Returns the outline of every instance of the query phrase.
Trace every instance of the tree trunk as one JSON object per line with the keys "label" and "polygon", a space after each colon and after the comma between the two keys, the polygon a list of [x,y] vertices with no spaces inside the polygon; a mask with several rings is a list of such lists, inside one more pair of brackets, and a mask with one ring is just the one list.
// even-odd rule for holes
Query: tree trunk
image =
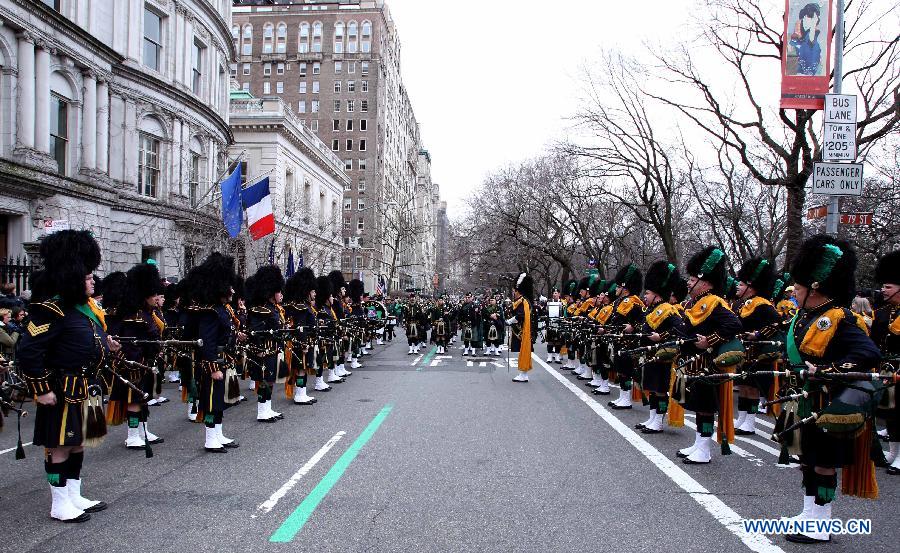
{"label": "tree trunk", "polygon": [[785,186],[787,193],[787,207],[786,211],[787,223],[786,233],[787,233],[786,254],[785,267],[789,266],[794,256],[798,252],[803,239],[803,210],[806,192],[805,185],[805,181],[801,181],[801,177],[796,177],[794,183],[789,183]]}

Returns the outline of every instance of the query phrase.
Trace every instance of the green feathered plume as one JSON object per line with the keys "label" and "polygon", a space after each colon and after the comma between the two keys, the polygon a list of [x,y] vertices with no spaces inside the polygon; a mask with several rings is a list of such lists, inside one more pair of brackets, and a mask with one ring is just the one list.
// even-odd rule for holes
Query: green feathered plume
{"label": "green feathered plume", "polygon": [[724,257],[724,253],[720,249],[716,248],[710,254],[704,262],[701,268],[700,272],[702,275],[706,275],[712,272],[722,259]]}
{"label": "green feathered plume", "polygon": [[676,267],[672,264],[670,262],[667,266],[667,274],[665,279],[663,280],[662,285],[663,287],[667,286],[670,278],[674,271]]}
{"label": "green feathered plume", "polygon": [[769,262],[765,259],[762,259],[755,270],[751,278],[751,283],[756,281],[756,280],[760,275],[763,268],[767,266]]}
{"label": "green feathered plume", "polygon": [[823,249],[821,260],[812,273],[814,282],[823,282],[829,277],[837,262],[843,255],[842,249],[832,244],[826,244]]}

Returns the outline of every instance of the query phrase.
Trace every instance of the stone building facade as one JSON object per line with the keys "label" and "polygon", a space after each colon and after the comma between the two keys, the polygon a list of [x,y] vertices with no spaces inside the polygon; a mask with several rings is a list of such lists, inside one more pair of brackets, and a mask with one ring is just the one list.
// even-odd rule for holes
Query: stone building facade
{"label": "stone building facade", "polygon": [[[400,71],[400,38],[387,6],[382,0],[236,0],[231,30],[237,57],[229,70],[241,89],[256,96],[278,96],[342,161],[351,180],[346,185],[341,213],[344,247],[341,266],[347,277],[361,277],[370,291],[378,278],[389,282],[392,290],[421,285],[421,275],[433,273],[434,263],[422,254],[434,249],[434,221],[424,221],[425,203],[433,207],[431,177],[420,173],[431,166],[420,162],[420,153],[424,150],[417,122]],[[395,255],[395,237],[398,227],[404,235]]]}
{"label": "stone building facade", "polygon": [[255,98],[247,93],[232,91],[230,122],[235,141],[231,148],[231,157],[242,161],[244,178],[249,182],[265,177],[269,178],[276,229],[275,233],[254,242],[243,232],[246,274],[250,274],[261,264],[268,263],[272,241],[275,245],[274,255],[276,264],[285,269],[291,251],[296,263],[302,253],[304,264],[320,275],[340,268],[340,256],[342,245],[341,213],[344,190],[350,183],[350,178],[344,170],[342,161],[277,97]]}
{"label": "stone building facade", "polygon": [[124,269],[149,258],[156,259],[164,276],[180,277],[197,254],[214,245],[201,236],[216,235],[221,223],[211,190],[227,166],[226,149],[232,137],[228,124],[228,68],[234,55],[230,32],[231,0],[3,0],[0,4],[0,255],[20,254],[47,232],[60,228],[90,229],[100,241],[104,256],[101,272]]}

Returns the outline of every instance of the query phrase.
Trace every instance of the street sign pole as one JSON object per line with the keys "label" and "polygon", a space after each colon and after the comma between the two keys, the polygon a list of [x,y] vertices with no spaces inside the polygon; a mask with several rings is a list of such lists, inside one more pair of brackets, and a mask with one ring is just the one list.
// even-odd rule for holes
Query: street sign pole
{"label": "street sign pole", "polygon": [[[837,14],[835,34],[835,55],[834,76],[833,93],[838,94],[842,93],[843,67],[844,31],[844,8],[845,0],[837,0]],[[833,195],[829,197],[828,212],[826,220],[826,233],[837,237],[839,222],[839,196]]]}

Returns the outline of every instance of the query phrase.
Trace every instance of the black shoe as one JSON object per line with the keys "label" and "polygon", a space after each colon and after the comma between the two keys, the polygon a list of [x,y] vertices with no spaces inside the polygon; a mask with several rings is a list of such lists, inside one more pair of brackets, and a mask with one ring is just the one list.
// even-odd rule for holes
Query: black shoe
{"label": "black shoe", "polygon": [[826,543],[830,542],[830,538],[826,540],[820,540],[812,538],[803,534],[789,534],[785,536],[786,540],[794,543],[811,544],[822,543]]}
{"label": "black shoe", "polygon": [[224,448],[229,449],[235,449],[240,447],[240,445],[237,441],[233,441],[231,442],[222,444]]}
{"label": "black shoe", "polygon": [[900,469],[897,468],[889,465],[885,472],[889,475],[900,475]]}
{"label": "black shoe", "polygon": [[101,501],[94,505],[84,510],[85,513],[94,513],[102,511],[107,509],[108,505],[104,502]]}
{"label": "black shoe", "polygon": [[593,380],[593,377],[583,376],[580,375],[576,377],[578,381],[579,380]]}
{"label": "black shoe", "polygon": [[155,445],[164,443],[164,438],[158,437],[156,439],[148,441],[150,445]]}
{"label": "black shoe", "polygon": [[756,433],[752,431],[748,431],[741,429],[737,428],[733,430],[735,435],[746,436],[751,436],[756,434]]}
{"label": "black shoe", "polygon": [[636,429],[641,429],[645,428],[645,424],[643,423],[638,423],[634,425],[635,430]]}
{"label": "black shoe", "polygon": [[600,391],[600,389],[598,388],[594,388],[596,389],[593,389],[592,393],[596,395],[602,395],[607,396],[611,394],[611,392],[609,391]]}
{"label": "black shoe", "polygon": [[628,410],[632,409],[632,405],[622,406],[617,405],[611,402],[610,401],[610,405],[613,410]]}
{"label": "black shoe", "polygon": [[311,400],[307,402],[302,402],[294,401],[293,403],[296,405],[311,405],[315,403],[317,401],[314,399]]}
{"label": "black shoe", "polygon": [[702,462],[694,461],[688,458],[689,457],[684,457],[682,461],[684,465],[685,464],[692,465],[697,465],[710,464],[711,461]]}
{"label": "black shoe", "polygon": [[274,423],[278,421],[278,419],[274,417],[270,418],[264,419],[257,419],[257,422],[266,423]]}
{"label": "black shoe", "polygon": [[83,514],[76,518],[63,521],[61,522],[70,523],[82,523],[87,521],[90,520],[91,516],[86,512],[83,513]]}
{"label": "black shoe", "polygon": [[650,429],[645,427],[641,428],[641,430],[642,434],[658,434],[663,432],[663,430]]}
{"label": "black shoe", "polygon": [[683,459],[685,459],[689,456],[687,454],[683,454],[680,450],[676,453],[676,457]]}
{"label": "black shoe", "polygon": [[224,447],[219,448],[215,448],[205,447],[205,451],[211,453],[227,453],[227,449]]}

